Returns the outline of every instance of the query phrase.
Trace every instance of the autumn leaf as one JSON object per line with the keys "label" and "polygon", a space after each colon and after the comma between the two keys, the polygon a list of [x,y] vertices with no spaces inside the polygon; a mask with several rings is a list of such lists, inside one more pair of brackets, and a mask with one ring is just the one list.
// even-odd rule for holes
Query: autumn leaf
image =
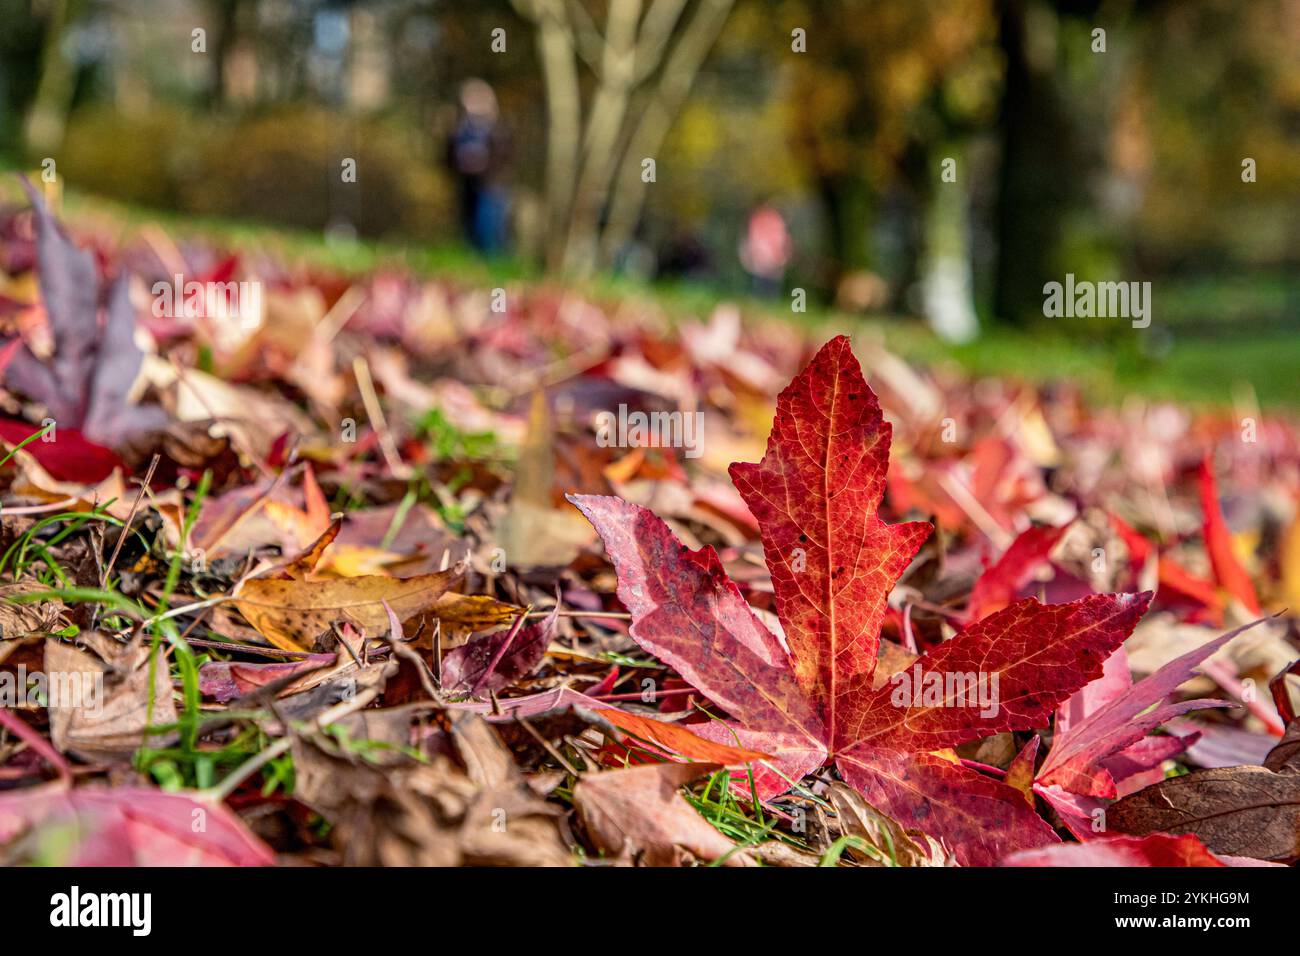
{"label": "autumn leaf", "polygon": [[1209,456],[1201,461],[1198,471],[1198,485],[1203,515],[1203,530],[1206,548],[1217,583],[1252,614],[1259,615],[1261,608],[1253,583],[1238,559],[1233,547],[1231,535],[1223,516],[1219,501],[1217,485]]}
{"label": "autumn leaf", "polygon": [[[98,649],[103,660],[54,638],[45,641],[45,669],[51,683],[57,682],[62,692],[51,691],[49,706],[52,739],[58,749],[91,760],[127,756],[144,744],[161,747],[175,742],[176,732],[146,733],[152,727],[175,725],[177,717],[167,663],[151,653],[150,646],[141,639],[123,647],[95,631],[81,636],[83,642]],[[79,689],[72,701],[65,698],[69,687]]]}
{"label": "autumn leaf", "polygon": [[697,761],[713,762],[727,766],[743,765],[768,758],[769,754],[728,745],[700,737],[682,724],[656,720],[643,715],[613,708],[606,708],[599,711],[599,716],[621,730],[670,752]]}
{"label": "autumn leaf", "polygon": [[918,831],[907,831],[896,821],[874,808],[855,790],[841,783],[832,783],[829,797],[836,813],[835,824],[842,836],[854,838],[845,851],[867,866],[938,867],[957,865],[950,852],[932,837]]}
{"label": "autumn leaf", "polygon": [[244,582],[232,603],[263,636],[279,647],[291,650],[311,650],[317,638],[336,623],[350,622],[372,633],[383,633],[388,627],[387,603],[400,620],[406,621],[429,609],[439,597],[463,577],[464,567],[459,565],[448,570],[407,578],[399,578],[374,575],[350,578],[316,580],[257,578]]}
{"label": "autumn leaf", "polygon": [[1163,702],[1175,689],[1192,677],[1196,667],[1231,640],[1261,622],[1256,621],[1211,640],[1177,658],[1135,685],[1131,685],[1127,664],[1122,656],[1116,655],[1116,666],[1110,674],[1111,689],[1099,688],[1092,692],[1105,695],[1090,704],[1085,699],[1076,703],[1080,713],[1068,722],[1062,719],[1069,711],[1058,716],[1056,740],[1036,778],[1044,786],[1057,785],[1074,793],[1111,799],[1117,795],[1114,779],[1102,762],[1141,740],[1153,729],[1182,714],[1197,709],[1225,706],[1225,702],[1217,700],[1195,700],[1173,703]]}
{"label": "autumn leaf", "polygon": [[251,663],[236,661],[208,661],[201,666],[199,674],[199,688],[201,693],[214,698],[220,703],[226,703],[240,696],[279,681],[283,681],[296,675],[305,675],[321,672],[336,661],[338,655],[332,654],[311,654],[303,658],[286,662],[262,663]]}
{"label": "autumn leaf", "polygon": [[[672,667],[731,718],[698,731],[774,755],[755,775],[760,797],[777,795],[830,759],[870,804],[906,826],[924,830],[952,845],[962,864],[992,863],[1013,849],[1056,842],[1056,835],[1013,787],[959,766],[948,748],[995,733],[1044,726],[1055,706],[1102,673],[1102,663],[1129,634],[1149,603],[1150,595],[1095,595],[1061,606],[1023,600],[970,626],[873,691],[880,626],[889,592],[929,532],[927,524],[887,525],[878,514],[889,456],[890,429],[844,337],[830,341],[781,395],[767,453],[759,465],[733,465],[732,477],[760,524],[785,644],[756,617],[710,547],[691,551],[652,512],[612,497],[570,496],[599,532],[618,575],[618,596],[632,614],[631,637]],[[966,677],[999,688],[981,708]]]}
{"label": "autumn leaf", "polygon": [[1263,767],[1243,766],[1200,770],[1161,781],[1113,804],[1105,814],[1109,829],[1140,836],[1155,832],[1195,835],[1216,853],[1282,863],[1300,861],[1300,774],[1278,773]]}
{"label": "autumn leaf", "polygon": [[584,776],[574,787],[573,798],[578,815],[594,844],[619,862],[657,866],[681,866],[698,860],[709,862],[725,857],[727,866],[753,865],[753,861],[744,853],[735,853],[736,845],[704,820],[679,792],[680,787],[721,768],[709,763],[660,763]]}
{"label": "autumn leaf", "polygon": [[[85,450],[88,460],[104,464],[111,462],[92,446],[114,446],[139,433],[164,426],[168,418],[158,406],[129,402],[128,397],[144,358],[134,341],[135,315],[125,274],[121,275],[106,294],[101,323],[101,287],[93,253],[76,247],[51,214],[37,190],[23,177],[22,182],[35,210],[41,296],[54,345],[54,355],[45,363],[24,344],[13,355],[3,373],[6,384],[44,403],[61,430],[73,430],[93,445]],[[38,442],[27,446],[38,459],[45,453]],[[67,454],[56,448],[49,450],[66,462]],[[105,476],[99,473],[89,476],[96,480]],[[84,470],[74,477],[88,477]]]}
{"label": "autumn leaf", "polygon": [[500,601],[488,595],[465,595],[457,593],[445,593],[434,602],[429,612],[440,621],[445,628],[455,631],[476,632],[499,626],[520,616],[524,609],[516,605]]}
{"label": "autumn leaf", "polygon": [[[275,863],[275,855],[223,806],[198,801],[189,795],[133,786],[70,788],[59,781],[46,785],[0,794],[0,845],[7,848],[0,858],[12,863],[34,861],[71,866],[263,866]],[[54,862],[40,856],[42,846],[59,845],[39,840],[40,833],[65,828],[76,835],[75,843],[60,851],[64,856]],[[200,830],[194,824],[199,818],[205,823]]]}
{"label": "autumn leaf", "polygon": [[973,586],[967,610],[970,621],[977,621],[1011,603],[1039,566],[1046,561],[1069,527],[1065,525],[1060,527],[1033,527],[1021,533],[1001,556],[982,573]]}
{"label": "autumn leaf", "polygon": [[449,703],[447,708],[480,713],[488,722],[501,723],[570,712],[576,713],[593,723],[604,726],[608,732],[620,731],[654,746],[666,757],[674,756],[693,761],[711,762],[729,766],[747,765],[752,761],[768,758],[770,754],[735,746],[733,741],[708,739],[699,735],[708,725],[685,725],[658,720],[639,713],[632,713],[568,687],[563,686],[537,693],[487,702],[467,701]]}
{"label": "autumn leaf", "polygon": [[443,660],[442,685],[444,690],[452,694],[463,693],[477,695],[500,690],[525,677],[535,669],[541,661],[556,631],[559,609],[558,603],[548,616],[536,624],[524,626],[524,618],[520,616],[513,627],[481,636],[447,653]]}
{"label": "autumn leaf", "polygon": [[1110,836],[1078,844],[1065,844],[1022,851],[1010,855],[1001,863],[1005,866],[1034,867],[1221,867],[1228,865],[1216,857],[1198,838],[1190,834],[1177,837],[1157,833],[1144,837]]}

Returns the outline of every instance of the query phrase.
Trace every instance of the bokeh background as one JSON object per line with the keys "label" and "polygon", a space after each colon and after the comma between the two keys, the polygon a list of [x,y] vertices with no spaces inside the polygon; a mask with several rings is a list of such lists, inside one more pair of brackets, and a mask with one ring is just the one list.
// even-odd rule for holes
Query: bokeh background
{"label": "bokeh background", "polygon": [[[821,0],[373,0],[0,0],[0,161],[36,173],[51,159],[73,210],[108,208],[124,219],[162,218],[219,229],[273,228],[361,269],[377,254],[402,256],[421,269],[615,286],[696,311],[725,297],[794,320],[877,326],[906,354],[1000,372],[1095,379],[1116,399],[1133,389],[1217,402],[1249,389],[1265,404],[1294,403],[1300,324],[1300,0]],[[1080,280],[1153,282],[1153,325],[1138,331],[1125,319],[1045,319],[1042,286],[1069,273]]]}

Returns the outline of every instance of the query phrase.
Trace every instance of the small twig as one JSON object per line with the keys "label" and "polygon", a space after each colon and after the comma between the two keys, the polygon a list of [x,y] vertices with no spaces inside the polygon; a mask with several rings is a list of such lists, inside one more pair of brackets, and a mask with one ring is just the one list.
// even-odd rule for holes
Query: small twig
{"label": "small twig", "polygon": [[637,692],[603,695],[593,695],[591,699],[603,702],[638,701],[661,700],[668,697],[695,694],[700,692],[692,687],[666,690],[657,690],[649,693]]}
{"label": "small twig", "polygon": [[[569,610],[560,610],[558,616],[563,617],[601,619],[622,620],[630,620],[633,616],[627,612],[616,612]],[[550,615],[552,610],[533,610],[525,613],[523,617],[542,617]]]}
{"label": "small twig", "polygon": [[215,649],[233,653],[239,652],[268,657],[286,657],[305,658],[311,656],[312,652],[304,651],[293,651],[276,648],[266,648],[255,645],[238,644],[231,642],[192,638],[187,638],[185,642],[193,646]]}
{"label": "small twig", "polygon": [[[361,668],[365,666],[360,658],[348,642],[346,638],[338,628],[336,624],[332,626],[337,645],[341,645],[357,666]],[[364,636],[363,638],[363,649],[364,647]],[[384,606],[387,607],[386,601]]]}
{"label": "small twig", "polygon": [[542,735],[535,729],[527,718],[517,717],[517,722],[522,726],[542,745],[545,750],[571,774],[575,777],[581,777],[581,772],[574,768],[564,756]]}
{"label": "small twig", "polygon": [[961,764],[966,768],[1002,779],[1006,777],[1006,771],[994,766],[965,758],[960,758]]}
{"label": "small twig", "polygon": [[142,500],[148,492],[152,479],[161,456],[155,452],[144,478],[140,491],[136,494],[127,517],[119,533],[117,541],[107,564],[101,572],[100,583],[101,589],[107,589],[107,583],[125,540],[128,536],[135,516]]}
{"label": "small twig", "polygon": [[376,434],[380,447],[390,471],[395,476],[401,478],[411,478],[411,470],[402,460],[390,432],[372,380],[368,364],[363,356],[357,356],[353,363],[353,370],[367,415]]}
{"label": "small twig", "polygon": [[1010,544],[1013,536],[1000,526],[963,482],[950,473],[943,473],[939,480],[941,486],[955,503],[970,517],[972,521],[994,544],[1000,550],[1006,550]]}
{"label": "small twig", "polygon": [[69,784],[73,778],[69,764],[48,741],[8,709],[0,708],[0,724],[2,724],[54,767],[61,781]]}
{"label": "small twig", "polygon": [[171,609],[165,613],[148,618],[143,621],[144,626],[149,627],[166,620],[194,611],[217,606],[235,599],[233,595],[224,595],[217,597]]}
{"label": "small twig", "polygon": [[17,507],[3,506],[2,510],[5,515],[26,515],[39,514],[63,510],[70,506],[77,504],[80,499],[75,497],[70,497],[62,501],[49,504]]}
{"label": "small twig", "polygon": [[517,617],[502,643],[470,691],[471,695],[478,696],[486,683],[511,647],[522,628],[524,620],[533,606],[529,605],[522,614]]}
{"label": "small twig", "polygon": [[903,628],[904,645],[911,653],[919,655],[919,650],[912,627],[911,620],[911,611],[913,606],[912,602],[906,602],[904,606],[902,618]]}

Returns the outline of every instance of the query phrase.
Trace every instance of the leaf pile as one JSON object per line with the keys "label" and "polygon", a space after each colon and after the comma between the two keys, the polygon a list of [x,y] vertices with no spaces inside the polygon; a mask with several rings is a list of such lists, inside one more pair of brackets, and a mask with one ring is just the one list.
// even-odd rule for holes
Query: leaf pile
{"label": "leaf pile", "polygon": [[[817,336],[721,304],[708,318],[668,325],[652,303],[518,284],[499,313],[481,288],[387,262],[363,276],[324,271],[268,249],[231,250],[91,221],[72,239],[36,195],[0,215],[0,261],[16,264],[0,296],[0,693],[0,853],[5,861],[131,864],[1054,866],[1291,865],[1300,857],[1300,639],[1300,446],[1294,421],[1265,415],[1246,444],[1234,416],[1139,402],[1099,409],[1066,381],[1039,386],[913,368],[863,337]],[[219,315],[158,315],[141,292],[176,275],[199,282],[260,281],[266,295],[259,321],[231,323]],[[620,447],[601,439],[600,421],[618,411],[703,414],[702,444],[690,450],[661,439]]]}

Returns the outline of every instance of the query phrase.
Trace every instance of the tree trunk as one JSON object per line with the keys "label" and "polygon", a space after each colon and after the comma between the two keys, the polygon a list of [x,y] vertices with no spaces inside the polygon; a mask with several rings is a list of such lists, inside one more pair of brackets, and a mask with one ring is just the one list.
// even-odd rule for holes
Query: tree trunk
{"label": "tree trunk", "polygon": [[996,225],[998,247],[993,306],[998,320],[1026,326],[1042,310],[1042,286],[1055,275],[1063,217],[1079,184],[1072,182],[1079,164],[1071,158],[1070,131],[1063,117],[1067,112],[1056,100],[1052,75],[1039,72],[1030,61],[1026,49],[1026,9],[1030,0],[1001,0],[1000,43],[1007,64],[1000,121],[1003,137]]}
{"label": "tree trunk", "polygon": [[563,14],[555,0],[543,0],[538,22],[537,46],[542,67],[548,115],[546,189],[547,234],[553,240],[546,248],[547,267],[558,268],[564,262],[564,246],[557,238],[566,235],[577,174],[581,124],[581,98],[573,42],[563,20]]}
{"label": "tree trunk", "polygon": [[960,146],[950,142],[939,155],[956,159],[958,171],[955,182],[936,182],[926,194],[923,245],[920,275],[922,305],[928,324],[939,337],[947,341],[961,343],[974,339],[978,333],[978,320],[974,303],[973,274],[969,233],[969,178]]}
{"label": "tree trunk", "polygon": [[41,74],[36,93],[25,124],[24,141],[29,155],[39,157],[48,156],[56,151],[62,143],[75,90],[76,66],[65,53],[64,42],[68,25],[73,21],[75,0],[49,0],[49,18],[42,46]]}
{"label": "tree trunk", "polygon": [[659,83],[639,119],[623,152],[612,194],[609,198],[609,211],[599,244],[600,264],[607,265],[612,262],[634,233],[643,210],[648,184],[642,179],[641,161],[646,158],[656,158],[695,81],[696,77],[730,13],[734,0],[702,0],[664,65]]}

